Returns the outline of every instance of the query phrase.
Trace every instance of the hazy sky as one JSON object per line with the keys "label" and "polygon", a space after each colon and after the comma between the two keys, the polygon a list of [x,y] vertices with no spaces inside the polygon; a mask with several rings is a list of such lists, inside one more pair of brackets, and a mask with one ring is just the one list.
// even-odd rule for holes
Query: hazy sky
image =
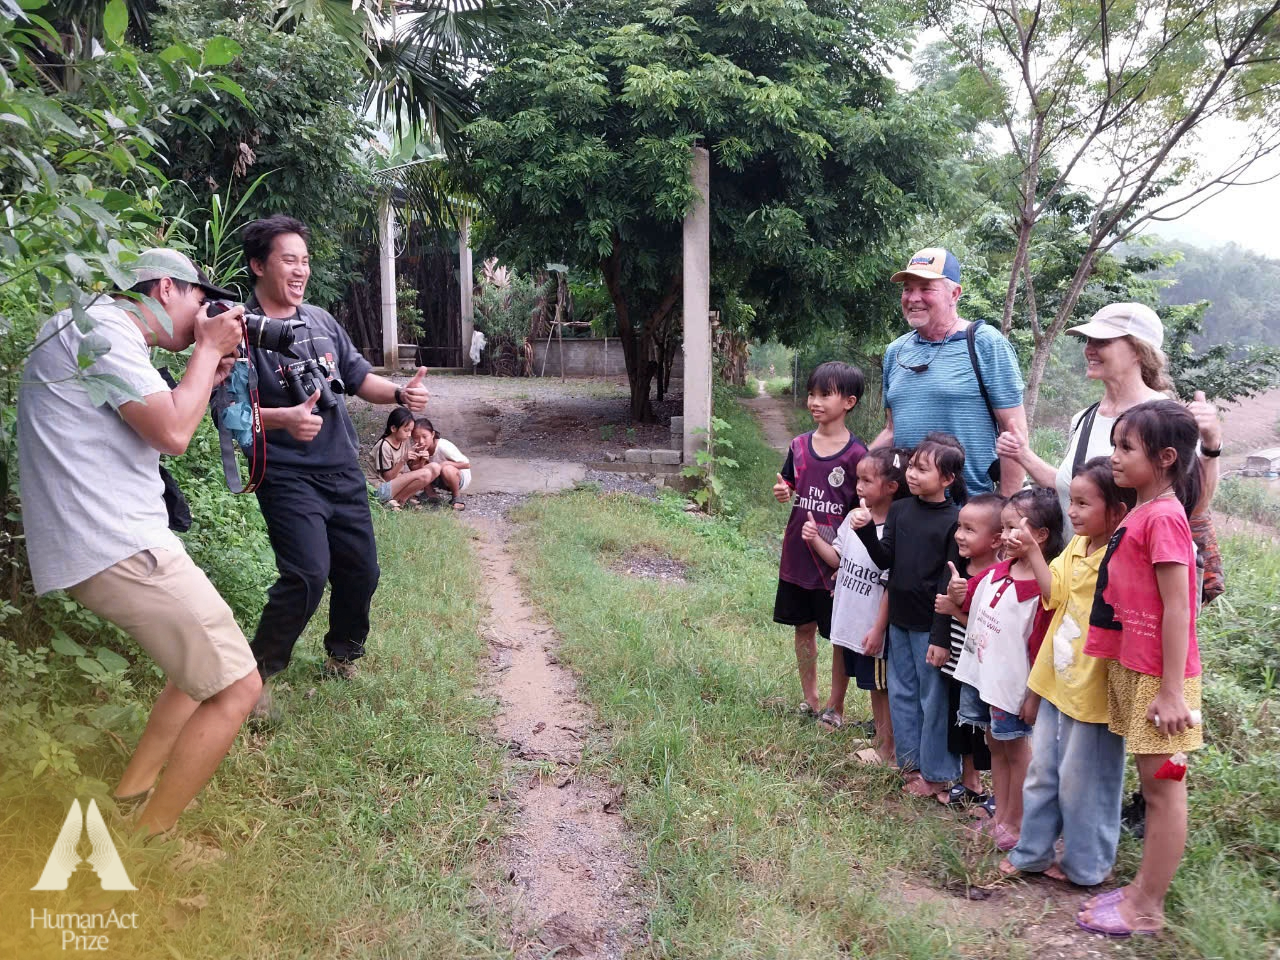
{"label": "hazy sky", "polygon": [[[1280,259],[1280,231],[1275,224],[1280,217],[1280,177],[1265,183],[1231,187],[1175,220],[1150,223],[1143,231],[1209,249],[1233,242],[1271,259]],[[1202,136],[1202,151],[1207,170],[1223,170],[1241,150],[1235,138],[1241,127],[1224,121]],[[909,89],[916,84],[909,59],[899,58],[891,66],[891,71],[900,88]],[[1273,157],[1265,167],[1257,166],[1247,179],[1258,180],[1280,172],[1280,157]],[[917,36],[916,50],[942,39],[941,31],[930,28]],[[1086,187],[1100,175],[1083,169],[1076,179]]]}
{"label": "hazy sky", "polygon": [[1280,259],[1280,232],[1275,224],[1280,214],[1280,179],[1265,184],[1233,187],[1196,210],[1175,221],[1152,224],[1147,231],[1171,239],[1175,239],[1203,247],[1217,247],[1233,241],[1270,259]]}

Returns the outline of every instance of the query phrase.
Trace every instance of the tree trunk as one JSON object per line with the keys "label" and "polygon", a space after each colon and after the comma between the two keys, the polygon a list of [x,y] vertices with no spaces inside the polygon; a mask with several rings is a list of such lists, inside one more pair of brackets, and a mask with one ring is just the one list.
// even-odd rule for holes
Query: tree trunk
{"label": "tree trunk", "polygon": [[614,304],[630,387],[630,413],[634,422],[649,423],[657,420],[649,395],[653,378],[658,372],[657,352],[661,347],[661,341],[680,295],[682,275],[677,272],[672,275],[665,292],[651,310],[635,313],[644,318],[637,323],[632,314],[631,305],[623,286],[621,265],[622,249],[620,239],[615,233],[612,252],[600,264],[604,281]]}
{"label": "tree trunk", "polygon": [[1037,340],[1024,392],[1024,404],[1029,429],[1034,426],[1039,391],[1053,346],[1066,326],[1083,291],[1095,269],[1098,253],[1098,244],[1095,239],[1081,259],[1067,292],[1059,306],[1051,324]]}
{"label": "tree trunk", "polygon": [[612,253],[601,261],[602,275],[614,305],[630,390],[630,414],[633,421],[638,423],[651,422],[656,418],[648,395],[653,373],[649,370],[646,332],[643,323],[638,335],[633,325],[628,301],[622,285],[621,270],[621,247],[620,238],[614,235]]}

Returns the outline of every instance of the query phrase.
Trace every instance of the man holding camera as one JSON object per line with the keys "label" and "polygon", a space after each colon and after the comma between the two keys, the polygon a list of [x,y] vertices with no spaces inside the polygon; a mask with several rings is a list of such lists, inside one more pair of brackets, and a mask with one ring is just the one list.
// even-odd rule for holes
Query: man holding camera
{"label": "man holding camera", "polygon": [[422,367],[404,388],[375,373],[331,314],[303,301],[309,276],[308,227],[292,217],[276,215],[246,225],[243,234],[244,255],[255,285],[248,312],[295,323],[292,356],[256,347],[251,349],[259,380],[259,398],[266,437],[266,472],[257,494],[279,569],[251,646],[265,685],[253,714],[264,719],[271,714],[271,699],[265,681],[288,665],[294,645],[320,602],[326,582],[331,586],[329,629],[325,637],[326,673],[347,679],[354,677],[369,629],[369,612],[379,573],[365,477],[359,465],[358,437],[340,394],[354,394],[373,404],[403,404],[416,413],[424,411],[428,398]]}
{"label": "man holding camera", "polygon": [[[64,588],[75,600],[130,634],[162,668],[167,680],[114,795],[122,808],[141,808],[138,825],[150,833],[166,832],[219,766],[259,694],[261,683],[252,653],[229,608],[169,529],[158,457],[183,454],[206,410],[212,388],[226,377],[241,336],[240,306],[210,318],[204,301],[231,295],[211,285],[186,256],[174,250],[149,250],[132,266],[134,297],[100,298],[86,309],[93,326],[84,330],[69,310],[56,315],[42,328],[24,368],[17,410],[23,522],[34,588],[39,595]],[[181,382],[172,390],[149,360],[153,345],[178,352],[195,343]],[[115,378],[87,381],[81,377],[81,357],[93,361],[82,373]],[[106,394],[103,403],[89,388]]]}

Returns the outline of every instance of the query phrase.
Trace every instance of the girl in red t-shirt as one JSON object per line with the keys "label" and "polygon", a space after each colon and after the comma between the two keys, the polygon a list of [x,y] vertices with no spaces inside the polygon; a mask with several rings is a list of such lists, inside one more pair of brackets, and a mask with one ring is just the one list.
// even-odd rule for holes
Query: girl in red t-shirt
{"label": "girl in red t-shirt", "polygon": [[1108,659],[1109,730],[1126,738],[1127,751],[1135,756],[1148,814],[1140,870],[1128,886],[1087,900],[1077,919],[1081,928],[1115,937],[1157,932],[1164,926],[1164,899],[1185,849],[1187,798],[1181,759],[1170,764],[1171,758],[1202,746],[1199,718],[1201,669],[1195,633],[1195,551],[1187,517],[1200,498],[1203,482],[1197,451],[1198,429],[1194,416],[1177,402],[1163,400],[1141,403],[1122,414],[1113,427],[1112,469],[1117,486],[1136,490],[1138,502],[1111,537],[1099,574],[1085,654]]}

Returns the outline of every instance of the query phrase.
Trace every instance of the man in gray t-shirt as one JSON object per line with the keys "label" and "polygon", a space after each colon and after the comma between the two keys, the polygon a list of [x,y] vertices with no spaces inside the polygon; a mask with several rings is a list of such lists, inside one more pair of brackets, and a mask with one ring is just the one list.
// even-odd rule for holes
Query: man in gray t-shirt
{"label": "man in gray t-shirt", "polygon": [[[183,254],[170,250],[150,250],[134,263],[132,293],[147,296],[167,313],[170,330],[150,308],[132,299],[99,297],[87,310],[93,326],[83,331],[70,310],[52,317],[40,332],[24,368],[17,409],[23,523],[34,587],[39,595],[64,588],[74,599],[129,633],[163,668],[167,681],[115,793],[122,806],[142,807],[138,825],[153,833],[168,830],[218,766],[259,694],[260,682],[250,650],[227,605],[170,532],[159,471],[159,454],[182,454],[204,414],[213,387],[225,377],[241,334],[240,307],[210,319],[204,306],[207,297],[226,297]],[[195,343],[182,381],[172,391],[150,363],[150,347],[183,350]],[[105,378],[91,382],[106,391],[105,403],[94,403],[84,376]],[[94,361],[82,371],[81,357]]]}
{"label": "man in gray t-shirt", "polygon": [[[266,475],[256,491],[280,575],[271,588],[251,645],[264,682],[288,667],[294,646],[322,600],[326,585],[330,586],[329,621],[324,641],[327,674],[346,679],[355,677],[370,628],[370,608],[380,574],[365,476],[359,464],[356,432],[346,408],[344,394],[354,394],[370,404],[401,404],[420,414],[428,401],[423,368],[403,387],[375,373],[331,314],[304,301],[310,275],[309,230],[301,221],[279,214],[249,223],[242,232],[245,260],[255,284],[249,311],[280,320],[296,321],[295,338],[288,354],[254,347],[251,357],[258,372],[262,422],[266,435]],[[299,397],[290,384],[300,384],[299,365],[322,371],[335,395],[326,402],[318,388],[308,397]],[[265,684],[253,716],[267,720],[275,714],[269,687]]]}

